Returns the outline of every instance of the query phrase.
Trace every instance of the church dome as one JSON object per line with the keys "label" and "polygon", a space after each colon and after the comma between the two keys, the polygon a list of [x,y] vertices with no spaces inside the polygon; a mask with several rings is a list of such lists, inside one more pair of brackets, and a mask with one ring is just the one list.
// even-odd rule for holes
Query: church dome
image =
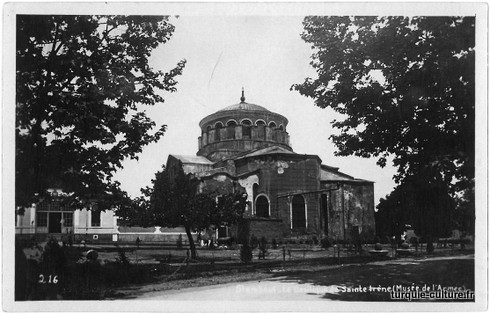
{"label": "church dome", "polygon": [[253,111],[261,111],[270,112],[269,110],[263,107],[258,105],[245,102],[240,102],[240,103],[232,105],[231,105],[220,110],[217,112],[226,111],[244,110]]}
{"label": "church dome", "polygon": [[199,138],[199,150],[197,154],[215,161],[238,154],[242,152],[265,147],[274,146],[280,146],[290,150],[288,133],[286,132],[286,128],[288,121],[285,117],[277,113],[270,111],[264,107],[246,102],[243,89],[240,103],[228,106],[212,114],[207,116],[200,121],[201,135]]}

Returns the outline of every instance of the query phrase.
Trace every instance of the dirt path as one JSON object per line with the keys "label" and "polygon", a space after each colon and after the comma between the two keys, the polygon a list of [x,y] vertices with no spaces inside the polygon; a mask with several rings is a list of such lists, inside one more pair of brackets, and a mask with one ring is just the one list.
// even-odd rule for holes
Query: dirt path
{"label": "dirt path", "polygon": [[430,284],[449,286],[464,286],[469,289],[474,289],[474,255],[461,255],[424,258],[406,258],[394,260],[378,261],[365,264],[359,264],[324,266],[320,265],[306,268],[296,267],[283,271],[279,269],[269,272],[243,273],[231,274],[206,278],[197,278],[173,282],[166,282],[155,285],[147,285],[140,287],[135,287],[132,291],[126,290],[123,298],[147,300],[209,300],[218,297],[223,300],[236,301],[250,300],[265,301],[297,300],[301,301],[316,300],[371,301],[390,301],[389,295],[385,292],[373,292],[353,293],[347,290],[362,287],[387,287],[396,284],[405,286]]}

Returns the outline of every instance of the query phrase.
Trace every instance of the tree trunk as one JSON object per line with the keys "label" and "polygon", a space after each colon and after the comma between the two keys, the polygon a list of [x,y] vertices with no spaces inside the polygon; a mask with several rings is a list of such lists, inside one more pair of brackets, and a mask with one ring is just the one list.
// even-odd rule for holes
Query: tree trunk
{"label": "tree trunk", "polygon": [[196,258],[196,249],[194,241],[192,237],[191,231],[190,228],[191,227],[185,226],[185,229],[188,239],[191,252],[191,259],[195,260]]}

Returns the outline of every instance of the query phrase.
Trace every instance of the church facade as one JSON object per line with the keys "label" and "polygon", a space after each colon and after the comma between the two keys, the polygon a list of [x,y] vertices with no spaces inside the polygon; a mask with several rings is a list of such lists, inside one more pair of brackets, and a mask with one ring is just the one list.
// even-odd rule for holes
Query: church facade
{"label": "church facade", "polygon": [[325,165],[317,155],[295,153],[290,144],[290,138],[287,131],[288,121],[286,117],[268,110],[264,107],[246,102],[242,91],[241,101],[207,116],[200,121],[201,134],[198,139],[198,151],[195,156],[169,155],[167,162],[167,170],[182,165],[186,173],[191,173],[201,179],[202,189],[226,191],[241,186],[246,192],[248,203],[245,213],[245,220],[237,226],[223,226],[219,228],[218,237],[264,236],[268,239],[280,239],[307,236],[327,237],[339,241],[351,241],[358,236],[367,239],[373,239],[375,231],[373,182],[355,178],[342,172],[337,168]]}

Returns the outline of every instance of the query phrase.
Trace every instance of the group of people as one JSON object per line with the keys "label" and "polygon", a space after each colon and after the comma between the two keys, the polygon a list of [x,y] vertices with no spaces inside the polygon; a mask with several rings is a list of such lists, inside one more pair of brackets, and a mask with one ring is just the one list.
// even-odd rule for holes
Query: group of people
{"label": "group of people", "polygon": [[212,248],[215,246],[216,241],[216,237],[213,233],[213,235],[209,235],[207,232],[203,232],[203,234],[199,233],[198,232],[197,238],[197,242],[199,243],[201,247],[205,247]]}

